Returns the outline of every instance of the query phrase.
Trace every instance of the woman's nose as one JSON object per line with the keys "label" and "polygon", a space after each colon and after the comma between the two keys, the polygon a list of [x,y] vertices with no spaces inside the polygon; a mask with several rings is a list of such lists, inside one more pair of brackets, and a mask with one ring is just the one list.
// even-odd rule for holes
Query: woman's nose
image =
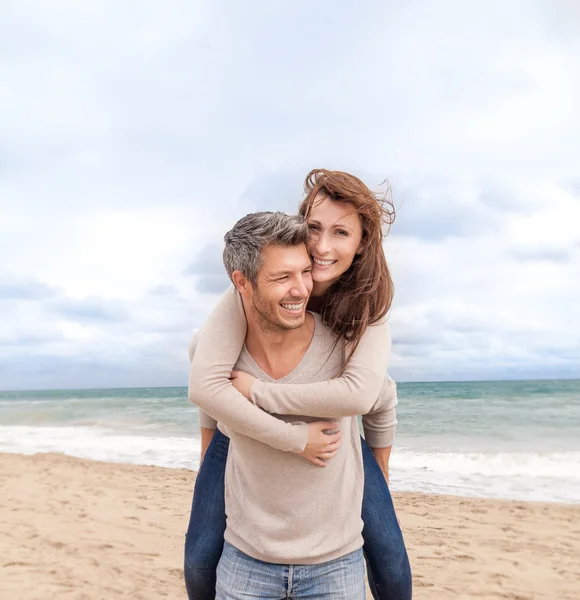
{"label": "woman's nose", "polygon": [[326,236],[324,235],[320,235],[316,243],[316,249],[320,255],[327,253],[330,249],[330,244],[329,244]]}

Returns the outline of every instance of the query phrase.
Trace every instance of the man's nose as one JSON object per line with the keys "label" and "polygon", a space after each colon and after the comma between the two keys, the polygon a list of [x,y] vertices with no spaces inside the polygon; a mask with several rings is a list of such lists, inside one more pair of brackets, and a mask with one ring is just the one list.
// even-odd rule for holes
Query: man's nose
{"label": "man's nose", "polygon": [[307,282],[304,277],[300,277],[296,282],[291,292],[294,297],[303,298],[309,295],[310,291],[311,291],[308,286]]}

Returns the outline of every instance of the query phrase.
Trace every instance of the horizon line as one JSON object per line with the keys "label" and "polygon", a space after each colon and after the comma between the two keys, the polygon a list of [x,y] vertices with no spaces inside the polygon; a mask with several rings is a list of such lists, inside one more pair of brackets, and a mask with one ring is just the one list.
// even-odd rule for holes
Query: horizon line
{"label": "horizon line", "polygon": [[[509,378],[499,379],[476,379],[454,380],[438,380],[420,381],[416,380],[402,381],[396,381],[397,384],[430,384],[439,383],[443,384],[462,383],[491,383],[518,382],[541,381],[580,381],[580,378],[574,377],[562,377],[558,378],[542,377],[536,378],[517,378],[513,379]],[[143,385],[141,386],[125,386],[103,387],[85,387],[63,388],[44,388],[12,389],[0,390],[0,393],[20,392],[59,391],[67,392],[76,391],[101,390],[159,389],[178,388],[187,388],[187,385],[169,385],[163,386],[158,385],[150,386]]]}

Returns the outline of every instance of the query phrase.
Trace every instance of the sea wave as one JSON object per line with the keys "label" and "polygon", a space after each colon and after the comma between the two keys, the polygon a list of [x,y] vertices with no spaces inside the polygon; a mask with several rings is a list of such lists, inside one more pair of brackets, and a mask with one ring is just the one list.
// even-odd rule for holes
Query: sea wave
{"label": "sea wave", "polygon": [[195,469],[199,468],[200,450],[199,441],[192,437],[166,437],[120,434],[118,431],[88,427],[46,427],[10,426],[0,428],[0,451],[27,454],[43,452],[59,452],[78,457],[101,461]]}
{"label": "sea wave", "polygon": [[412,470],[429,470],[441,473],[456,473],[456,474],[493,476],[550,477],[580,480],[580,452],[529,453],[525,452],[469,453],[447,452],[420,452],[396,449],[393,453],[392,462],[393,469]]}
{"label": "sea wave", "polygon": [[[528,453],[505,452],[487,453],[435,452],[396,448],[392,454],[390,470],[392,489],[456,495],[576,503],[580,503],[580,452]],[[59,452],[93,460],[194,469],[199,468],[200,450],[199,437],[192,433],[190,437],[173,437],[137,434],[131,435],[112,430],[89,427],[76,427],[0,426],[0,451],[27,454],[42,452]]]}
{"label": "sea wave", "polygon": [[412,451],[394,449],[390,463],[391,489],[464,496],[570,503],[580,503],[580,452],[530,453],[476,453]]}

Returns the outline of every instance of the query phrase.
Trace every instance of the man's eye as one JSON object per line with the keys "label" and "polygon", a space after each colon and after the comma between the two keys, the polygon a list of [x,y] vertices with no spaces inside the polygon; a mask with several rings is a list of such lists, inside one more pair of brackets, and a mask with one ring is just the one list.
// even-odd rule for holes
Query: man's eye
{"label": "man's eye", "polygon": [[306,269],[302,272],[305,273],[310,273],[312,272],[312,268],[307,268],[309,269]]}
{"label": "man's eye", "polygon": [[288,278],[288,276],[284,276],[279,278],[278,277],[277,281],[280,282],[286,281]]}

